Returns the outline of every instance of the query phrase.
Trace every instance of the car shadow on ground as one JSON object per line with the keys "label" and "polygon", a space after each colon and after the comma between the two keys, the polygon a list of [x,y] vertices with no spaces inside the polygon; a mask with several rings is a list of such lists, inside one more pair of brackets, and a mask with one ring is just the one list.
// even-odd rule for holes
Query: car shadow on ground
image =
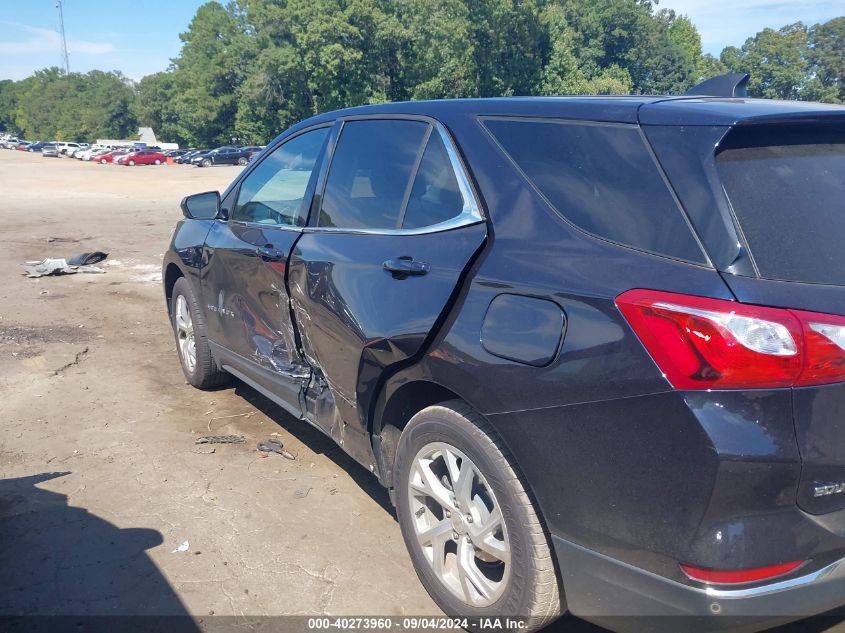
{"label": "car shadow on ground", "polygon": [[313,452],[328,457],[341,469],[348,473],[360,488],[364,491],[386,512],[395,518],[395,514],[387,491],[378,481],[376,477],[348,455],[330,438],[307,422],[296,418],[267,398],[244,383],[237,381],[235,390],[235,394],[241,397],[308,447]]}
{"label": "car shadow on ground", "polygon": [[198,632],[198,628],[173,589],[146,552],[164,541],[157,530],[142,528],[120,528],[82,508],[68,505],[68,496],[37,487],[41,483],[70,474],[66,472],[52,472],[30,476],[0,480],[0,631],[30,631],[97,630]]}

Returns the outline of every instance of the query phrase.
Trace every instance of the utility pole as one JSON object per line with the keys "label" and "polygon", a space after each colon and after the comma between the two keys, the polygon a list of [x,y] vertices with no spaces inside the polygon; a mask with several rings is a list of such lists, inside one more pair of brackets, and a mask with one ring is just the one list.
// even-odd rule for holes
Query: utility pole
{"label": "utility pole", "polygon": [[66,74],[70,74],[69,63],[69,58],[63,16],[63,5],[62,7],[63,0],[57,0],[56,4],[59,14],[59,22],[61,39],[62,49],[62,55]]}

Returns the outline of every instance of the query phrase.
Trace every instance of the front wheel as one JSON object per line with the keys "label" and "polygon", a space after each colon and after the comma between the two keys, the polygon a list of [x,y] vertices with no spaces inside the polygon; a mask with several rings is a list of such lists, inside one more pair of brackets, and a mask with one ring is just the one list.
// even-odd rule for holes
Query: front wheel
{"label": "front wheel", "polygon": [[206,159],[201,162],[201,163],[203,167],[209,167],[212,165],[212,161],[210,159]]}
{"label": "front wheel", "polygon": [[133,160],[129,160],[127,164],[130,166],[135,166],[136,164],[137,163]]}
{"label": "front wheel", "polygon": [[226,383],[229,379],[229,375],[218,368],[213,358],[206,334],[205,322],[192,288],[186,278],[182,277],[175,282],[171,303],[171,317],[179,358],[185,377],[190,384],[200,389],[209,389]]}
{"label": "front wheel", "polygon": [[98,162],[100,162],[100,164],[107,164],[108,161],[106,159],[102,159]]}
{"label": "front wheel", "polygon": [[475,618],[512,616],[523,619],[526,624],[522,631],[536,630],[556,619],[562,613],[561,594],[547,534],[532,501],[507,449],[485,419],[462,402],[453,401],[424,409],[413,417],[403,432],[397,448],[395,474],[396,508],[403,537],[420,580],[439,607],[448,615]]}

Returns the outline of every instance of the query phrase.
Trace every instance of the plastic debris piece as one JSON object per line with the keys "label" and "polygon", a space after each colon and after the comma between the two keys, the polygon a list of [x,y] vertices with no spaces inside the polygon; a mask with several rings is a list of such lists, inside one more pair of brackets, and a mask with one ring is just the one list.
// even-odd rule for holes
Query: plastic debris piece
{"label": "plastic debris piece", "polygon": [[79,272],[86,273],[106,273],[104,269],[91,265],[70,265],[67,260],[47,258],[39,261],[28,261],[23,267],[26,275],[30,278],[36,278],[44,276],[57,275],[75,274]]}
{"label": "plastic debris piece", "polygon": [[179,553],[184,552],[189,550],[189,542],[186,540],[170,553]]}
{"label": "plastic debris piece", "polygon": [[81,266],[88,266],[99,263],[108,257],[108,253],[98,251],[93,252],[86,252],[75,255],[71,257],[67,258],[68,265],[80,267]]}
{"label": "plastic debris piece", "polygon": [[291,460],[295,460],[296,456],[286,449],[280,439],[272,437],[256,445],[258,450],[264,453],[268,453],[273,452],[281,455],[287,459]]}
{"label": "plastic debris piece", "polygon": [[244,436],[234,435],[221,435],[219,436],[203,436],[196,439],[194,444],[238,444],[245,443],[245,439]]}

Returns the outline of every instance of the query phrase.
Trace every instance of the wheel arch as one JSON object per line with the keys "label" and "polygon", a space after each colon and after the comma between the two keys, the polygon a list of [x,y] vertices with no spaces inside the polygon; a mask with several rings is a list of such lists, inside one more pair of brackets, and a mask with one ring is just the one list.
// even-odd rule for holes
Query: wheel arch
{"label": "wheel arch", "polygon": [[168,313],[171,314],[171,308],[173,289],[178,279],[185,276],[184,274],[177,264],[171,263],[166,266],[163,282]]}

